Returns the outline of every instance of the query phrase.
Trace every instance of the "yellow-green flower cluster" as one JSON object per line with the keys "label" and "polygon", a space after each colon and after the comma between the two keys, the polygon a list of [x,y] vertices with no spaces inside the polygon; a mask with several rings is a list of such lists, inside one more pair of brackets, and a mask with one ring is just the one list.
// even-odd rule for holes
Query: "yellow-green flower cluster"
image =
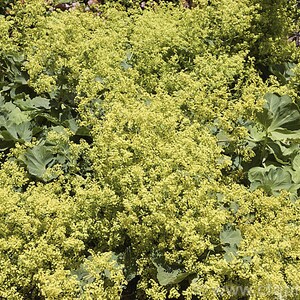
{"label": "yellow-green flower cluster", "polygon": [[[1,162],[0,177],[0,299],[120,299],[125,286],[132,278],[126,272],[126,258],[122,263],[114,258],[115,253],[131,253],[134,261],[134,276],[140,279],[137,287],[139,299],[220,299],[217,293],[228,285],[247,286],[251,288],[250,299],[275,299],[277,290],[271,288],[259,294],[263,286],[295,287],[299,281],[299,202],[291,203],[283,192],[279,197],[268,197],[260,191],[251,192],[233,176],[226,179],[224,170],[233,164],[225,154],[213,131],[222,129],[233,142],[236,152],[250,159],[253,154],[249,149],[239,148],[247,133],[238,120],[249,118],[261,108],[263,96],[268,87],[257,74],[251,53],[261,35],[252,28],[260,15],[258,1],[198,1],[198,6],[190,10],[168,6],[157,7],[144,11],[134,10],[127,12],[110,7],[104,7],[101,16],[75,9],[64,12],[47,10],[44,1],[30,0],[16,6],[10,21],[0,18],[1,42],[4,46],[1,52],[23,49],[31,85],[37,93],[46,94],[65,88],[73,91],[76,95],[75,103],[80,121],[90,128],[92,143],[70,143],[70,155],[73,160],[73,172],[64,176],[57,170],[57,178],[47,183],[31,182],[26,171],[13,161]],[[166,265],[188,274],[183,285],[178,282],[163,285],[159,279],[153,257],[158,252]],[[226,245],[221,243],[220,234],[228,225],[241,231],[241,240],[236,250],[229,253],[231,261],[224,256]],[[82,159],[90,162],[90,173],[78,175],[76,161]],[[47,140],[68,142],[70,132],[50,133]],[[224,293],[221,299],[234,299],[234,295]],[[9,30],[13,36],[14,42],[9,39]]]}

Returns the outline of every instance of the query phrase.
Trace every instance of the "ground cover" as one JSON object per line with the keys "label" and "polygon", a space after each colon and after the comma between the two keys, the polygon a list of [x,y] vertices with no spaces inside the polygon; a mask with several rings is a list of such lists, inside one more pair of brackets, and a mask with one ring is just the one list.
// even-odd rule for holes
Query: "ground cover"
{"label": "ground cover", "polygon": [[145,2],[76,3],[61,1],[28,0],[24,1],[4,1],[0,9],[0,147],[1,151],[0,176],[0,298],[8,299],[299,299],[299,278],[299,209],[300,169],[299,53],[296,41],[289,38],[297,33],[297,1],[274,1],[271,6],[268,1],[199,1],[192,4]]}

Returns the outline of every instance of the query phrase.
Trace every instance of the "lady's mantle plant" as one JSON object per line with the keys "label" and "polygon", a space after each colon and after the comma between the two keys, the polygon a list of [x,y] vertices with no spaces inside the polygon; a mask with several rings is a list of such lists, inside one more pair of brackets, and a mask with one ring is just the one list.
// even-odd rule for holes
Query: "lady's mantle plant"
{"label": "lady's mantle plant", "polygon": [[[291,27],[293,16],[287,14],[286,1],[275,1],[272,7],[263,1],[198,1],[192,10],[169,4],[153,5],[144,11],[130,4],[124,9],[112,4],[101,6],[94,12],[85,10],[82,5],[69,10],[50,9],[59,1],[30,0],[16,3],[12,10],[0,16],[1,40],[0,57],[0,134],[1,156],[0,181],[0,298],[8,299],[235,299],[225,286],[244,286],[260,292],[267,286],[279,286],[290,292],[286,299],[297,299],[291,288],[299,284],[299,179],[297,173],[299,166],[298,132],[299,114],[297,103],[297,49],[283,37]],[[279,83],[272,77],[260,76],[267,64],[272,64],[271,71],[276,75],[275,65],[283,65],[290,56],[296,72],[292,79]],[[259,294],[239,295],[251,299],[275,299],[277,290],[271,288]],[[280,13],[276,21],[271,18],[275,11]]]}

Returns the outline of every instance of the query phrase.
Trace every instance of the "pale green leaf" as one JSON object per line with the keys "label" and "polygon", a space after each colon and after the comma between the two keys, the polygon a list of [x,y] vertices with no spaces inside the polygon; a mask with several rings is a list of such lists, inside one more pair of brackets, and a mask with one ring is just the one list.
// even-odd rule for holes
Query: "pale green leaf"
{"label": "pale green leaf", "polygon": [[165,286],[167,285],[180,283],[182,281],[188,276],[191,274],[187,272],[183,272],[179,269],[171,270],[173,271],[169,272],[164,268],[162,266],[155,263],[154,263],[156,267],[157,271],[157,279],[160,285]]}
{"label": "pale green leaf", "polygon": [[39,178],[42,178],[44,173],[46,172],[47,167],[52,166],[55,160],[55,158],[51,150],[47,147],[43,145],[38,145],[31,149],[27,150],[27,151],[24,156],[26,156],[25,157],[24,161],[27,166],[28,171],[30,174],[35,176]]}
{"label": "pale green leaf", "polygon": [[221,243],[225,245],[226,244],[230,245],[232,248],[234,245],[238,246],[242,240],[243,239],[241,233],[242,232],[238,229],[227,228],[220,233],[220,239]]}

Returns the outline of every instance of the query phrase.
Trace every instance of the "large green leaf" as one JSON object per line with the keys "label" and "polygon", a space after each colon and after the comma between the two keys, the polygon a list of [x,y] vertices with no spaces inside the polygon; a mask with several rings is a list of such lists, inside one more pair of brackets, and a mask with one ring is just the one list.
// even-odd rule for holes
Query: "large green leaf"
{"label": "large green leaf", "polygon": [[272,93],[267,93],[265,96],[266,101],[267,99],[266,105],[267,109],[274,115],[281,109],[286,106],[292,103],[292,101],[290,97],[286,95],[282,96]]}
{"label": "large green leaf", "polygon": [[298,183],[296,184],[300,184],[300,154],[297,155],[293,158],[291,171],[290,171],[292,176],[293,182]]}
{"label": "large green leaf", "polygon": [[264,190],[270,195],[277,195],[283,190],[289,191],[293,193],[300,188],[300,184],[294,183],[290,168],[286,168],[276,167],[274,165],[270,165],[266,167],[256,167],[249,170],[248,177],[251,183],[250,187],[252,191],[258,188],[262,188]]}
{"label": "large green leaf", "polygon": [[160,253],[156,251],[155,250],[152,254],[152,259],[151,257],[152,262],[156,268],[157,274],[157,279],[160,285],[164,286],[179,283],[193,273],[183,271],[181,267],[179,265],[175,266],[176,265],[170,265],[165,261],[164,256]]}
{"label": "large green leaf", "polygon": [[[263,111],[257,114],[257,122],[245,125],[249,131],[249,138],[248,145],[256,154],[253,160],[254,164],[248,164],[248,170],[252,167],[261,167],[262,164],[267,165],[281,166],[282,165],[289,166],[292,160],[299,150],[300,130],[300,114],[298,106],[292,100],[288,95],[281,96],[271,93],[265,94],[266,102]],[[253,169],[249,174],[249,179],[251,182],[251,188],[254,189],[260,187],[267,191],[270,194],[278,194],[283,183],[283,189],[287,189],[289,182],[290,172],[281,170],[269,169],[261,168],[263,169]],[[274,174],[279,174],[285,177],[280,179]],[[290,189],[294,190],[295,186]],[[264,175],[267,178],[263,179]]]}
{"label": "large green leaf", "polygon": [[9,121],[18,125],[24,122],[26,122],[30,121],[28,114],[22,111],[17,107],[15,107],[7,116]]}
{"label": "large green leaf", "polygon": [[296,65],[295,63],[287,62],[286,63],[280,64],[281,65],[277,64],[272,65],[269,67],[272,74],[273,73],[275,75],[280,82],[280,83],[284,85],[287,84],[291,77],[295,76],[295,74],[293,70],[294,69]]}
{"label": "large green leaf", "polygon": [[273,140],[269,138],[265,140],[267,141],[266,146],[270,153],[273,154],[277,162],[283,165],[290,164],[292,156],[293,158],[299,150],[299,147],[297,143],[284,144],[283,142],[277,141],[273,141]]}
{"label": "large green leaf", "polygon": [[237,255],[237,246],[235,245],[231,246],[223,246],[223,250],[225,250],[224,259],[228,262],[230,262],[234,260],[234,259]]}
{"label": "large green leaf", "polygon": [[184,272],[179,269],[175,269],[171,271],[166,270],[163,266],[153,262],[157,270],[157,279],[160,285],[164,286],[172,284],[176,284],[179,283],[189,276],[192,273]]}
{"label": "large green leaf", "polygon": [[251,142],[257,143],[258,142],[263,141],[266,137],[266,132],[263,131],[258,128],[257,126],[253,125],[249,125],[247,126],[250,134],[250,138]]}
{"label": "large green leaf", "polygon": [[265,97],[267,101],[263,110],[263,112],[257,114],[257,119],[263,126],[267,135],[272,137],[275,140],[281,140],[293,138],[300,138],[300,114],[297,107],[289,96],[285,95],[281,97],[277,95],[272,93],[268,93]]}
{"label": "large green leaf", "polygon": [[20,109],[25,110],[41,109],[42,108],[46,109],[50,109],[50,100],[46,98],[40,97],[36,97],[31,99],[29,98],[25,100],[21,99],[15,100],[14,102]]}
{"label": "large green leaf", "polygon": [[38,145],[30,149],[27,150],[24,156],[23,162],[26,164],[28,171],[31,175],[35,176],[38,178],[42,179],[44,174],[45,173],[47,168],[53,165],[55,161],[55,158],[50,148],[46,146],[42,145]]}
{"label": "large green leaf", "polygon": [[9,140],[9,136],[13,139],[12,140],[18,141],[21,142],[27,142],[31,141],[32,137],[31,123],[28,121],[20,124],[8,123],[6,127],[6,130],[9,135],[8,135],[7,134],[5,139],[8,140]]}
{"label": "large green leaf", "polygon": [[242,239],[241,231],[238,229],[233,228],[231,225],[226,225],[223,230],[220,234],[220,241],[222,245],[223,250],[225,251],[224,258],[227,262],[231,262],[237,255],[237,253],[238,247],[243,238]]}
{"label": "large green leaf", "polygon": [[[276,129],[271,129],[270,133],[269,131],[269,135],[273,140],[284,141],[285,141],[289,139],[300,139],[300,130],[291,130],[283,128],[278,128]],[[300,127],[300,124],[299,125]]]}
{"label": "large green leaf", "polygon": [[227,228],[220,233],[220,239],[221,243],[225,245],[227,244],[230,246],[238,246],[242,240],[243,239],[241,233],[239,229],[233,229],[230,227],[228,228]]}
{"label": "large green leaf", "polygon": [[295,156],[292,162],[293,169],[296,171],[299,171],[300,173],[300,154],[299,154]]}

